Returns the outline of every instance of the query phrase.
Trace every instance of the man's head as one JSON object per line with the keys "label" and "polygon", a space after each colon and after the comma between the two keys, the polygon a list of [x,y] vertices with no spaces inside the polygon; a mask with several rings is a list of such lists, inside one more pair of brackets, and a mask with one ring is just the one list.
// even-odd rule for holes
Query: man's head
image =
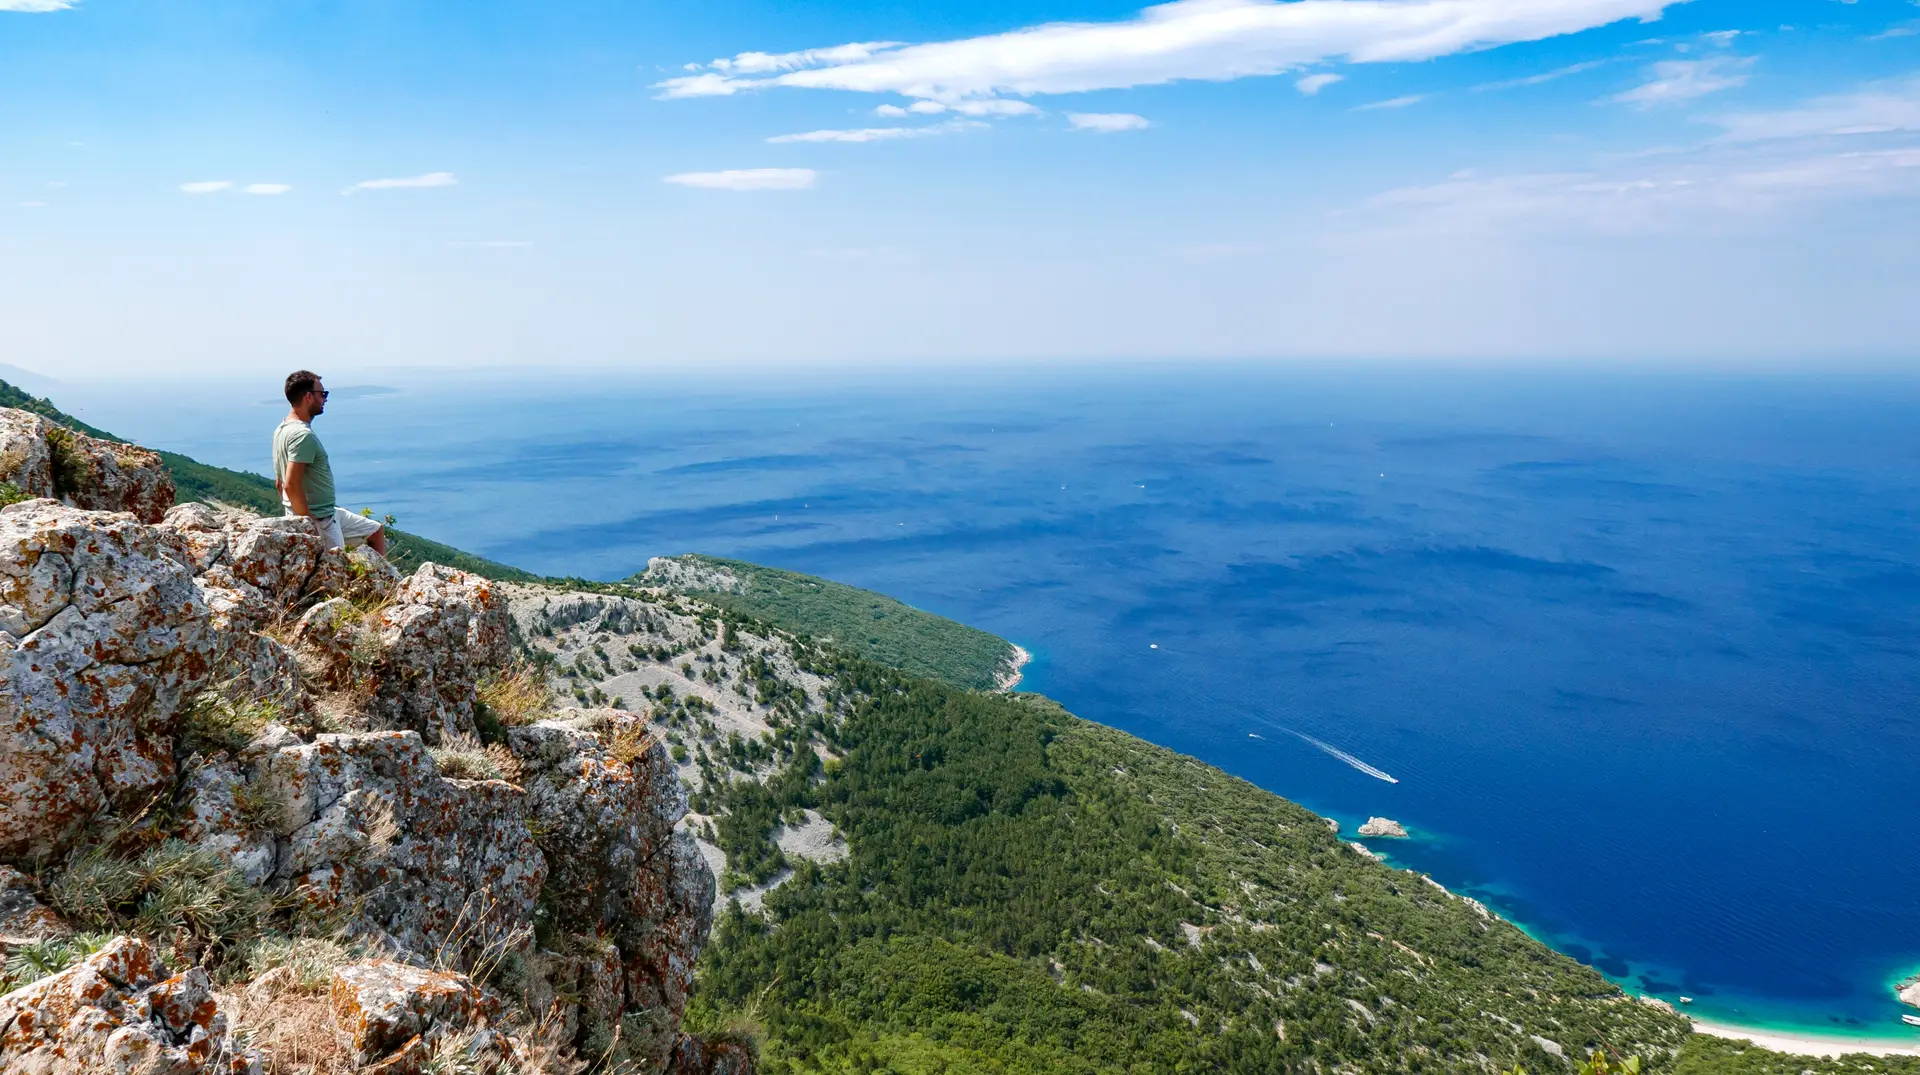
{"label": "man's head", "polygon": [[288,375],[285,384],[285,395],[294,412],[305,421],[324,412],[327,394],[318,375],[304,369]]}

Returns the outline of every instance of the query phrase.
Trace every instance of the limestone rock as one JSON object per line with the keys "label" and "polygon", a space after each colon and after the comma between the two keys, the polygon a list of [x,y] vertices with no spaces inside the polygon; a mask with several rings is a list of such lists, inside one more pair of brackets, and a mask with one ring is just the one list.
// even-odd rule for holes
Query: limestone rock
{"label": "limestone rock", "polygon": [[1407,838],[1409,834],[1405,827],[1398,822],[1384,817],[1370,817],[1358,830],[1359,835],[1365,838]]}
{"label": "limestone rock", "polygon": [[11,867],[0,866],[0,939],[34,939],[63,936],[71,932],[64,921],[56,914],[42,905],[36,896],[28,877]]}
{"label": "limestone rock", "polygon": [[171,978],[150,944],[131,938],[118,938],[79,965],[0,997],[0,1070],[41,1075],[197,1075],[209,1072],[258,1073],[259,1060],[229,1041],[226,1024],[205,971],[197,967]]}
{"label": "limestone rock", "polygon": [[473,734],[476,681],[483,671],[503,666],[510,656],[505,605],[494,593],[491,582],[478,576],[430,563],[424,564],[396,590],[389,605],[380,613],[378,631],[383,653],[377,672],[380,681],[372,707],[379,726],[418,731],[430,744]]}
{"label": "limestone rock", "polygon": [[1907,984],[1897,992],[1898,999],[1904,1003],[1920,1009],[1920,979]]}
{"label": "limestone rock", "polygon": [[311,579],[320,563],[323,545],[310,520],[298,517],[274,517],[254,520],[231,534],[229,540],[230,569],[234,577],[250,585],[279,607],[291,607],[309,594]]}
{"label": "limestone rock", "polygon": [[368,960],[335,970],[328,995],[332,1012],[359,1065],[383,1065],[379,1070],[398,1071],[417,1066],[411,1060],[423,1057],[441,1039],[483,1022],[493,1013],[480,992],[465,975],[429,970],[391,961]]}
{"label": "limestone rock", "polygon": [[390,599],[403,581],[399,572],[385,557],[365,545],[350,550],[345,554],[347,570],[351,580],[341,594],[362,605],[368,606],[380,604]]}
{"label": "limestone rock", "polygon": [[750,1075],[754,1070],[753,1054],[746,1046],[733,1042],[710,1042],[689,1034],[680,1033],[675,1040],[668,1069],[669,1075]]}
{"label": "limestone rock", "polygon": [[472,956],[505,943],[528,922],[548,869],[527,825],[526,795],[517,787],[497,781],[444,780],[417,734],[410,731],[325,736],[269,753],[257,762],[256,793],[277,802],[281,813],[274,878],[322,902],[357,899],[367,922],[407,951]]}
{"label": "limestone rock", "polygon": [[524,764],[527,801],[551,872],[546,896],[558,921],[573,933],[610,933],[622,954],[627,1008],[664,1010],[677,1021],[691,989],[693,966],[710,928],[715,889],[713,875],[688,834],[675,832],[687,804],[662,741],[646,732],[644,722],[627,712],[568,710],[550,720],[510,731],[509,745]]}
{"label": "limestone rock", "polygon": [[70,837],[104,806],[136,804],[165,786],[173,777],[172,733],[183,699],[209,679],[214,648],[208,609],[198,585],[156,530],[124,515],[84,511],[38,499],[0,510],[0,743],[0,861],[46,856],[64,850]]}
{"label": "limestone rock", "polygon": [[157,453],[132,445],[102,440],[82,434],[29,412],[0,408],[0,479],[30,496],[56,499],[82,509],[132,513],[143,522],[158,523],[173,504],[175,487]]}
{"label": "limestone rock", "polygon": [[0,407],[0,482],[11,484],[21,492],[34,497],[54,497],[50,454],[45,433],[51,422],[30,412]]}
{"label": "limestone rock", "polygon": [[272,833],[256,828],[257,819],[247,817],[239,802],[248,785],[237,762],[224,758],[202,762],[187,779],[185,839],[229,861],[249,884],[263,885],[271,878],[276,862],[276,846]]}

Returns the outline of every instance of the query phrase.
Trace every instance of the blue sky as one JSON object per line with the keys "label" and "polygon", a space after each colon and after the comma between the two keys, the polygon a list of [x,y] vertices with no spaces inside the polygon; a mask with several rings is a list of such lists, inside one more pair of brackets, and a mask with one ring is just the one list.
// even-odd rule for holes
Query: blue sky
{"label": "blue sky", "polygon": [[0,357],[55,376],[443,365],[664,366],[1133,358],[1417,358],[1579,362],[1900,363],[1920,354],[1920,6],[1908,0],[1183,0],[1150,8],[1104,0],[625,3],[480,0],[0,0]]}

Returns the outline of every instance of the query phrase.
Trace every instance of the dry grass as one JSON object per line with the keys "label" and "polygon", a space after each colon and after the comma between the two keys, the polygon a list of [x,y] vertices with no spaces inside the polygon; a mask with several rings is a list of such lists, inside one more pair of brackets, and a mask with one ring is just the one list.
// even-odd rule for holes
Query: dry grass
{"label": "dry grass", "polygon": [[524,777],[522,764],[507,747],[498,743],[482,745],[479,740],[469,736],[448,737],[440,746],[428,748],[442,776],[456,779],[479,780],[500,780],[517,783]]}
{"label": "dry grass", "polygon": [[198,748],[215,751],[236,752],[242,749],[269,724],[282,720],[283,715],[277,705],[245,698],[235,681],[229,681],[196,695],[183,714],[179,725],[182,744],[188,751]]}
{"label": "dry grass", "polygon": [[605,748],[609,757],[618,762],[631,766],[650,751],[658,741],[645,724],[639,720],[617,721],[605,735]]}
{"label": "dry grass", "polygon": [[268,1071],[280,1075],[349,1075],[356,1070],[353,1053],[338,1030],[324,986],[315,987],[305,984],[297,973],[289,969],[274,969],[259,976],[223,1004],[234,1039],[244,1047],[260,1050]]}
{"label": "dry grass", "polygon": [[477,698],[485,713],[481,720],[482,726],[490,724],[502,729],[530,725],[547,716],[552,708],[551,693],[545,676],[533,664],[517,662],[505,670],[490,672],[481,677],[477,685]]}

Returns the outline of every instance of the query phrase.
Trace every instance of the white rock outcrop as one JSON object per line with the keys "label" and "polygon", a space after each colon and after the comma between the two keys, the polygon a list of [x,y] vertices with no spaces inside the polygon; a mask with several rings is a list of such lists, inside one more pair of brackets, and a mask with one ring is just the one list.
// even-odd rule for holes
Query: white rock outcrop
{"label": "white rock outcrop", "polygon": [[1397,821],[1382,817],[1370,817],[1357,831],[1362,838],[1407,838],[1409,834],[1405,827]]}

